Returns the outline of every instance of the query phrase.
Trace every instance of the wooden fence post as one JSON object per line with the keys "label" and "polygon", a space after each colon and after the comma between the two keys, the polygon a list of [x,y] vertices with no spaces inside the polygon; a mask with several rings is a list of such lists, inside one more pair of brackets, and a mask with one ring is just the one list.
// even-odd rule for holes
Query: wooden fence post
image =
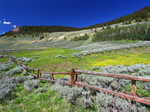
{"label": "wooden fence post", "polygon": [[[77,81],[77,79],[78,75],[76,73],[76,77],[75,81]],[[77,70],[77,66],[75,69]]]}
{"label": "wooden fence post", "polygon": [[17,61],[15,59],[15,63],[17,66]]}
{"label": "wooden fence post", "polygon": [[[136,80],[132,80],[132,90],[131,94],[132,96],[136,96]],[[131,101],[132,105],[136,103],[135,101]],[[132,74],[132,76],[136,76],[136,74]]]}
{"label": "wooden fence post", "polygon": [[[52,80],[54,80],[54,75],[52,72],[51,76],[52,74]],[[53,72],[53,70],[51,71]]]}
{"label": "wooden fence post", "polygon": [[74,87],[74,76],[75,72],[74,68],[71,68],[71,87]]}
{"label": "wooden fence post", "polygon": [[34,75],[34,71],[33,69],[33,73]]}
{"label": "wooden fence post", "polygon": [[37,70],[37,80],[39,77],[39,67]]}
{"label": "wooden fence post", "polygon": [[26,72],[26,77],[28,74],[28,68],[27,67],[25,68]]}
{"label": "wooden fence post", "polygon": [[[53,73],[51,74],[52,76],[52,80],[54,80],[54,74]],[[51,72],[55,72],[53,70]],[[53,82],[52,82],[53,84],[55,83]]]}

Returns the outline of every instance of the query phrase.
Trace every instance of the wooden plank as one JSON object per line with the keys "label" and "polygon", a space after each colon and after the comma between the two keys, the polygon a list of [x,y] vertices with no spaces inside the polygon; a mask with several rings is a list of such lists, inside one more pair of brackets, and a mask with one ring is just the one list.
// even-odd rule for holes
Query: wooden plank
{"label": "wooden plank", "polygon": [[[51,82],[57,82],[57,80],[47,79],[39,77],[40,80],[45,80]],[[71,83],[64,81],[64,84],[71,85]],[[37,75],[29,73],[29,74],[34,76],[37,77]]]}
{"label": "wooden plank", "polygon": [[25,68],[26,68],[23,64],[19,62],[25,70]]}
{"label": "wooden plank", "polygon": [[37,75],[30,73],[29,74],[35,77],[37,77]]}
{"label": "wooden plank", "polygon": [[150,100],[141,98],[139,97],[129,95],[121,93],[116,92],[101,88],[97,87],[96,87],[89,85],[79,82],[75,82],[75,84],[78,84],[86,87],[100,91],[113,95],[128,99],[142,103],[149,105],[150,105]]}
{"label": "wooden plank", "polygon": [[[116,78],[127,79],[132,80],[141,81],[150,82],[150,78],[140,77],[133,76],[127,75],[111,74],[107,73],[93,72],[89,71],[75,70],[75,72],[79,73],[83,73],[93,75],[103,76]],[[70,71],[70,69],[67,69],[67,71]]]}
{"label": "wooden plank", "polygon": [[71,74],[70,72],[71,78],[71,87],[74,87],[74,76],[75,72],[74,68],[71,68]]}

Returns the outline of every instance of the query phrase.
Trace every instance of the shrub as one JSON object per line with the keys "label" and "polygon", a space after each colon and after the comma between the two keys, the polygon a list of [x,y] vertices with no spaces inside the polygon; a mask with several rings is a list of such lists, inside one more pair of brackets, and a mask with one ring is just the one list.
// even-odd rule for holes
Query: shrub
{"label": "shrub", "polygon": [[35,61],[37,60],[32,60],[33,63],[37,62]]}
{"label": "shrub", "polygon": [[6,71],[10,69],[11,68],[13,67],[9,64],[2,63],[4,64],[0,64],[0,70],[2,71]]}
{"label": "shrub", "polygon": [[44,36],[42,36],[38,39],[40,40],[44,39]]}
{"label": "shrub", "polygon": [[105,93],[99,92],[101,93],[98,93],[96,97],[96,101],[99,106],[101,111],[104,112],[118,111],[121,112],[119,111],[126,112],[131,112],[137,110],[138,112],[143,111],[141,112],[146,112],[146,108],[141,105],[140,103],[136,102],[136,104],[132,106],[131,107],[132,103],[131,105],[131,100],[127,100],[119,97],[110,95]]}
{"label": "shrub", "polygon": [[2,77],[5,73],[1,71],[0,72],[0,77]]}
{"label": "shrub", "polygon": [[25,76],[26,75],[26,71],[24,71],[20,74],[23,76]]}
{"label": "shrub", "polygon": [[14,68],[13,69],[6,72],[6,75],[13,75],[17,73],[21,73],[23,71],[21,67],[19,66],[18,66]]}
{"label": "shrub", "polygon": [[31,62],[31,58],[27,58],[26,57],[25,62]]}
{"label": "shrub", "polygon": [[42,77],[47,79],[51,79],[53,78],[49,75],[51,74],[44,74],[43,72]]}
{"label": "shrub", "polygon": [[84,36],[78,36],[80,37],[75,36],[73,39],[73,41],[86,40],[89,38],[89,35],[87,35],[86,32]]}
{"label": "shrub", "polygon": [[118,27],[118,25],[115,25],[115,29],[119,28]]}
{"label": "shrub", "polygon": [[34,79],[34,76],[30,75],[26,76],[23,76],[19,77],[18,81],[21,83],[28,80]]}
{"label": "shrub", "polygon": [[42,87],[43,88],[38,88],[38,89],[33,92],[35,93],[45,93],[46,91],[46,89]]}
{"label": "shrub", "polygon": [[63,82],[63,80],[59,80],[56,84],[51,87],[51,90],[54,91],[58,91],[58,92],[61,98],[62,96],[66,101],[71,103],[74,104],[75,104],[76,99],[80,94],[81,96],[82,90],[83,92],[83,87],[76,87],[76,86],[72,88],[70,88],[70,87],[65,85]]}
{"label": "shrub", "polygon": [[15,38],[18,36],[16,35],[12,36]]}
{"label": "shrub", "polygon": [[35,56],[32,58],[39,58],[39,56]]}
{"label": "shrub", "polygon": [[82,98],[85,108],[86,109],[90,107],[91,107],[91,106],[93,103],[92,99],[90,97],[90,92],[88,91],[83,91],[82,94]]}
{"label": "shrub", "polygon": [[31,91],[32,88],[37,87],[40,82],[40,80],[28,80],[24,82],[24,86],[26,90]]}
{"label": "shrub", "polygon": [[67,58],[65,57],[67,56],[58,55],[56,56],[55,57]]}
{"label": "shrub", "polygon": [[13,77],[11,78],[7,77],[3,77],[0,81],[0,99],[2,99],[11,92],[14,87],[15,87],[18,82],[17,77]]}
{"label": "shrub", "polygon": [[5,56],[1,55],[0,54],[0,58],[3,58]]}

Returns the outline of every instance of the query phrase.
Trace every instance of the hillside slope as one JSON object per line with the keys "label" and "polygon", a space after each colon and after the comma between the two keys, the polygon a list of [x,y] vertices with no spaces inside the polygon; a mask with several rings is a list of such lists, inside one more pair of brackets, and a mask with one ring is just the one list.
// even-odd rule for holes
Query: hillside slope
{"label": "hillside slope", "polygon": [[[94,29],[89,29],[85,30],[76,31],[64,32],[60,32],[46,33],[40,34],[44,36],[44,38],[40,40],[40,37],[33,37],[30,35],[26,35],[28,36],[21,35],[17,37],[13,38],[13,37],[4,36],[0,38],[0,48],[8,48],[25,47],[54,47],[71,48],[78,47],[78,46],[92,43],[92,40],[95,34]],[[71,41],[71,38],[75,38],[73,37],[83,35],[86,33],[88,36],[89,34],[89,39],[82,41],[84,40],[78,41]],[[116,24],[111,25],[112,29],[113,28],[117,25],[119,26],[117,27],[126,27],[131,26],[137,24],[135,23],[127,25],[124,25],[120,23]],[[102,27],[100,27],[96,29],[98,30],[96,31],[101,31],[102,29]],[[141,22],[138,24],[144,24],[145,22]],[[149,22],[147,22],[145,23],[150,24],[150,20]],[[65,37],[66,39],[63,38]]]}
{"label": "hillside slope", "polygon": [[131,14],[129,14],[113,20],[112,21],[108,21],[103,23],[92,25],[87,27],[79,28],[74,27],[60,26],[18,26],[19,30],[17,31],[12,31],[14,30],[4,33],[6,34],[2,34],[0,37],[3,36],[13,36],[15,37],[21,35],[30,35],[34,37],[35,36],[41,36],[39,35],[47,32],[51,33],[49,32],[56,32],[73,31],[77,31],[86,29],[90,29],[94,28],[103,27],[105,26],[110,27],[109,25],[116,24],[123,22],[124,25],[133,23],[134,22],[146,22],[150,20],[150,6],[146,6],[148,7],[145,7],[136,11]]}

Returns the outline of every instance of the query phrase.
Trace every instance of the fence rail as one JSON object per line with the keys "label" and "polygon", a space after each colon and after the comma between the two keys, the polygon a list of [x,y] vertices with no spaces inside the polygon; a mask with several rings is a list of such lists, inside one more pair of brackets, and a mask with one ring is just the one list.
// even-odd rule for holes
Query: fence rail
{"label": "fence rail", "polygon": [[40,73],[51,74],[61,74],[64,75],[62,74],[66,75],[70,75],[70,73],[57,72],[41,72],[40,70]]}
{"label": "fence rail", "polygon": [[[77,68],[75,69],[73,68],[69,69],[66,70],[71,72],[64,72],[66,73],[60,72],[52,72],[54,71],[48,72],[44,72],[38,69],[35,69],[29,68],[25,66],[17,60],[13,58],[7,54],[10,60],[11,60],[16,64],[22,67],[23,70],[26,71],[26,75],[30,74],[31,75],[32,75],[38,79],[43,80],[49,81],[52,82],[57,82],[57,80],[54,80],[54,74],[60,74],[69,75],[71,76],[71,80],[68,80],[69,82],[64,81],[64,84],[71,85],[71,87],[74,87],[75,85],[80,86],[84,86],[89,88],[92,89],[103,92],[113,95],[128,99],[132,100],[132,103],[132,104],[136,102],[133,102],[134,101],[135,101],[149,105],[150,105],[150,100],[138,97],[137,98],[136,91],[136,81],[139,81],[150,82],[150,78],[141,77],[125,75],[113,74],[104,73],[96,72],[87,71],[77,70]],[[132,88],[131,95],[126,94],[122,93],[120,93],[113,91],[102,88],[97,87],[82,83],[83,82],[77,82],[78,77],[81,73],[93,75],[103,76],[116,78],[127,79],[132,80],[132,84],[131,82]],[[46,79],[41,77],[41,73],[45,73],[50,74],[52,75],[52,79]],[[30,73],[29,70],[33,71],[33,73]],[[36,70],[36,75],[35,73]]]}
{"label": "fence rail", "polygon": [[[76,73],[81,73],[93,75],[103,76],[116,78],[127,79],[132,80],[141,81],[150,82],[150,78],[141,77],[126,75],[113,74],[103,73],[97,72],[85,71],[79,70],[75,70]],[[72,71],[69,69],[67,69],[67,71]]]}

